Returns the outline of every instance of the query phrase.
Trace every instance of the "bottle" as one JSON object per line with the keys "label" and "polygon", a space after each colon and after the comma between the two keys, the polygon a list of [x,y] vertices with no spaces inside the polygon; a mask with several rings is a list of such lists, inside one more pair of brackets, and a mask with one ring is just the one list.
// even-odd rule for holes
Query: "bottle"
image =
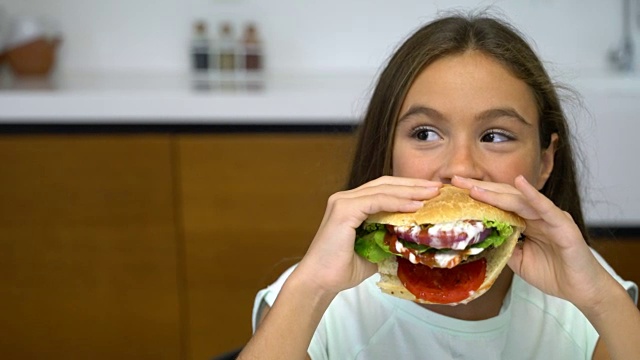
{"label": "bottle", "polygon": [[236,67],[236,53],[237,49],[232,27],[229,22],[222,23],[220,28],[219,45],[219,69],[224,72],[231,72],[235,71]]}
{"label": "bottle", "polygon": [[255,24],[251,23],[245,27],[243,38],[244,54],[245,59],[244,63],[246,72],[257,72],[263,70],[263,62],[262,45]]}
{"label": "bottle", "polygon": [[197,72],[205,72],[209,70],[210,66],[210,43],[207,34],[207,24],[203,21],[197,21],[194,26],[194,34],[191,43],[192,69]]}

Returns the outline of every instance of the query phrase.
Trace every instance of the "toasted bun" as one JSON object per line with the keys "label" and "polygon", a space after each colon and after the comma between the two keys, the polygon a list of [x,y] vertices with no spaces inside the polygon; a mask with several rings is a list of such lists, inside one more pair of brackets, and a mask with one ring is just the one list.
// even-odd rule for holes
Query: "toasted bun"
{"label": "toasted bun", "polygon": [[[459,302],[446,304],[451,305],[465,304],[479,297],[489,290],[496,280],[506,265],[517,243],[520,233],[518,230],[512,234],[501,246],[483,251],[478,257],[484,257],[487,262],[487,266],[485,275],[485,279],[478,289],[478,290],[472,293],[465,299]],[[404,299],[425,304],[435,304],[435,303],[416,298],[413,294],[406,289],[400,280],[397,275],[398,264],[395,257],[385,260],[378,264],[378,271],[380,274],[380,280],[377,284],[380,289],[385,293]]]}
{"label": "toasted bun", "polygon": [[463,220],[494,220],[508,223],[522,231],[525,226],[524,220],[515,214],[472,199],[469,195],[469,191],[449,185],[444,185],[440,190],[439,195],[432,199],[424,201],[424,206],[414,213],[393,213],[383,212],[372,215],[364,222],[369,223],[375,223],[388,224],[398,226],[409,226],[425,224],[433,224]]}
{"label": "toasted bun", "polygon": [[[515,214],[475,200],[470,197],[468,190],[444,184],[437,197],[424,202],[424,206],[415,213],[380,213],[370,216],[365,222],[374,223],[389,224],[397,226],[409,226],[425,224],[433,224],[463,220],[492,220],[510,223],[514,228],[514,232],[500,247],[487,249],[478,255],[467,260],[472,261],[484,257],[487,262],[485,278],[478,290],[472,293],[465,300],[447,305],[465,304],[479,297],[489,290],[507,263],[525,226],[525,222],[522,218]],[[397,276],[398,263],[394,257],[377,264],[380,278],[378,285],[383,292],[401,298],[424,304],[434,304],[434,303],[417,298],[405,288]]]}

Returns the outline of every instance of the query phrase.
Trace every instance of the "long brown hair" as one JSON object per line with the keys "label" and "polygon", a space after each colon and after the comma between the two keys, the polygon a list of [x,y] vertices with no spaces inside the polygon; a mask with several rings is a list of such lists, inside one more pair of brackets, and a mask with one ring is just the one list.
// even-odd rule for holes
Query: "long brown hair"
{"label": "long brown hair", "polygon": [[375,88],[363,121],[360,127],[348,187],[353,188],[383,175],[390,175],[394,133],[401,105],[411,85],[421,70],[438,59],[472,50],[483,52],[500,62],[517,77],[529,85],[535,96],[538,110],[540,143],[542,148],[549,147],[552,133],[558,133],[557,151],[554,156],[554,168],[541,192],[550,199],[560,208],[568,212],[579,227],[585,239],[588,239],[582,211],[574,157],[568,126],[556,89],[540,60],[521,34],[509,24],[499,19],[484,15],[464,15],[456,14],[435,20],[413,33],[395,52],[382,72]]}

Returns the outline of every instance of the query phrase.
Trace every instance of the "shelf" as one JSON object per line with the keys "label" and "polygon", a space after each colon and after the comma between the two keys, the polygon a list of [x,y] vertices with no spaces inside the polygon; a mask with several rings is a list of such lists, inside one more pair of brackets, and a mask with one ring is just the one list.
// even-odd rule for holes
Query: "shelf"
{"label": "shelf", "polygon": [[221,123],[244,124],[248,123],[271,124],[320,124],[328,122],[350,124],[357,122],[365,108],[374,76],[370,74],[271,75],[258,78],[207,78],[176,74],[76,74],[55,76],[48,80],[27,79],[18,80],[5,78],[0,84],[0,123],[45,123],[49,124],[68,123],[181,123],[212,124]]}

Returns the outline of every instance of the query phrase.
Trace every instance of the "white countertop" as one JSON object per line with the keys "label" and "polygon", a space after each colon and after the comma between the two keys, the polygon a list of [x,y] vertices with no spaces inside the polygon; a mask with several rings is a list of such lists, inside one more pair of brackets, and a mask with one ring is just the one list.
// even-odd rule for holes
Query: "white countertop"
{"label": "white countertop", "polygon": [[374,79],[374,74],[274,75],[251,79],[243,78],[229,79],[194,77],[190,75],[144,74],[87,74],[57,75],[48,80],[28,79],[17,80],[5,75],[0,82],[0,123],[90,124],[95,123],[124,124],[128,123],[179,124],[216,124],[220,123],[251,124],[352,124],[358,121],[366,106]]}
{"label": "white countertop", "polygon": [[[377,74],[367,73],[298,74],[270,74],[258,79],[228,79],[195,77],[188,74],[95,73],[55,75],[48,80],[14,79],[6,74],[0,74],[0,124],[16,123],[73,124],[224,124],[355,124],[363,115]],[[580,75],[564,81],[577,90],[588,104],[627,98],[630,106],[635,107],[640,96],[640,74],[603,74]],[[203,84],[208,85],[208,89],[197,88]]]}

